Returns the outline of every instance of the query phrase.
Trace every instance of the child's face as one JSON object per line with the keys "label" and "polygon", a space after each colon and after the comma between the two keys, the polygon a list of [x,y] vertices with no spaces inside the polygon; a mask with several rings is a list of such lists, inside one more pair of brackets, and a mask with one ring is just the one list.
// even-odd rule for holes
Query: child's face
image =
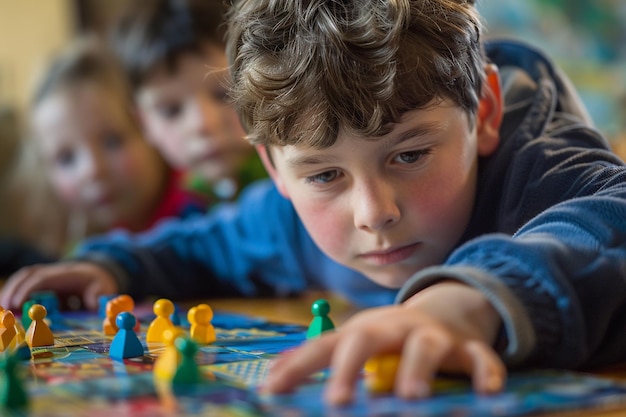
{"label": "child's face", "polygon": [[253,149],[244,139],[244,133],[235,110],[226,102],[228,77],[227,60],[224,49],[207,43],[202,55],[191,54],[180,55],[173,72],[163,68],[157,70],[137,92],[137,106],[148,137],[161,152],[171,165],[184,171],[192,172],[209,182],[214,182],[220,179],[234,177]]}
{"label": "child's face", "polygon": [[163,178],[163,165],[156,152],[139,134],[116,95],[89,84],[82,84],[60,90],[43,99],[33,111],[34,140],[39,141],[48,175],[54,189],[60,198],[70,209],[84,212],[93,225],[104,230],[121,223],[132,225],[150,213],[156,203]]}
{"label": "child's face", "polygon": [[[486,139],[468,122],[468,117],[459,107],[446,101],[429,109],[408,112],[389,134],[375,140],[356,137],[340,130],[337,141],[331,148],[319,150],[300,146],[271,147],[275,169],[268,168],[281,193],[290,199],[310,234],[319,247],[333,259],[364,274],[380,284],[394,288],[400,287],[412,274],[425,267],[441,263],[455,246],[467,226],[474,202],[477,173],[477,155],[490,153],[495,148],[492,136]],[[258,148],[267,166],[268,161],[263,148]]]}

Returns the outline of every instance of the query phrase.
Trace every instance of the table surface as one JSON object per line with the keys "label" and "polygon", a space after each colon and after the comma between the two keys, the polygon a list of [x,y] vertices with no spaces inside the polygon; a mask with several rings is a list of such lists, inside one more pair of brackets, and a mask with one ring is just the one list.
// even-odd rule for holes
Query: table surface
{"label": "table surface", "polygon": [[[243,299],[239,298],[227,299],[216,299],[209,302],[213,309],[249,314],[262,317],[274,321],[308,325],[311,319],[311,306],[314,301],[320,298],[324,298],[328,300],[331,306],[330,316],[336,325],[340,325],[359,310],[352,305],[335,295],[319,292],[313,292],[299,297],[280,299]],[[589,417],[593,416],[612,417],[626,417],[626,404],[622,410],[602,411],[597,410],[554,413],[542,414],[543,417]],[[600,376],[626,381],[626,364],[620,366],[616,366],[594,373]]]}

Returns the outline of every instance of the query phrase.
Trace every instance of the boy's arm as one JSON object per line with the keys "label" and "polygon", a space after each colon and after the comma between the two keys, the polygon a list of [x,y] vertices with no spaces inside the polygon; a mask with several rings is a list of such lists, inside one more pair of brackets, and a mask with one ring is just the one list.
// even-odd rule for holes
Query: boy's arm
{"label": "boy's arm", "polygon": [[443,281],[421,291],[402,304],[366,310],[357,314],[334,332],[328,332],[280,358],[272,367],[263,389],[276,393],[287,392],[316,370],[331,366],[332,370],[325,392],[326,400],[334,404],[350,402],[353,397],[354,386],[365,361],[372,356],[393,353],[402,354],[393,389],[397,395],[404,398],[420,398],[430,395],[430,384],[439,370],[471,375],[475,390],[480,393],[492,393],[502,389],[506,374],[506,369],[496,353],[491,348],[500,327],[500,318],[486,297],[474,288],[457,282]]}
{"label": "boy's arm", "polygon": [[604,187],[592,196],[576,198],[552,207],[530,221],[512,237],[504,235],[488,235],[472,240],[456,250],[444,265],[421,271],[408,282],[399,295],[399,302],[442,279],[456,279],[480,290],[488,297],[503,319],[508,345],[504,352],[504,359],[511,364],[575,368],[583,366],[592,366],[626,359],[626,337],[622,336],[626,321],[626,197],[626,172],[617,169]]}
{"label": "boy's arm", "polygon": [[[304,289],[305,283],[302,274],[293,274],[296,256],[290,257],[289,252],[297,250],[294,240],[296,231],[292,224],[296,219],[292,206],[277,193],[268,181],[249,187],[238,203],[218,205],[205,216],[199,216],[185,220],[167,220],[148,232],[136,235],[123,232],[116,232],[88,240],[77,249],[74,259],[96,263],[104,268],[116,278],[120,291],[140,298],[147,295],[156,295],[179,299],[192,297],[238,295],[252,296],[270,292],[287,294]],[[292,266],[289,259],[294,259]]]}

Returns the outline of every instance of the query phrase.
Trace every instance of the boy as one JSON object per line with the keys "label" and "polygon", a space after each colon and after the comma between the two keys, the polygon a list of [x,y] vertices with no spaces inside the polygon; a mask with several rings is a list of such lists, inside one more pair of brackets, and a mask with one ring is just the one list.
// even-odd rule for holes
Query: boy
{"label": "boy", "polygon": [[253,148],[244,139],[244,134],[235,111],[227,101],[228,70],[224,40],[225,25],[223,19],[227,8],[222,0],[151,0],[130,3],[113,26],[110,35],[113,48],[118,54],[133,88],[137,109],[148,138],[173,167],[188,174],[184,180],[188,186],[209,195],[215,201],[232,199],[248,183],[267,176]]}
{"label": "boy", "polygon": [[402,353],[394,392],[405,398],[428,396],[431,379],[438,370],[471,374],[477,392],[488,393],[502,389],[507,366],[584,367],[619,361],[626,357],[626,287],[626,168],[591,127],[568,81],[537,51],[513,42],[492,43],[486,48],[491,64],[483,55],[479,20],[471,0],[347,1],[240,0],[231,11],[229,31],[229,53],[234,84],[232,94],[246,128],[280,194],[260,184],[247,190],[239,205],[219,208],[195,223],[163,225],[160,236],[149,234],[131,238],[120,234],[85,243],[79,255],[82,261],[22,271],[7,282],[0,304],[20,304],[30,291],[46,287],[79,293],[93,302],[95,293],[122,291],[143,294],[142,283],[158,276],[153,292],[181,294],[181,286],[198,297],[230,289],[249,295],[257,288],[294,291],[302,284],[330,285],[359,297],[352,283],[360,277],[335,268],[329,276],[330,258],[390,289],[400,289],[396,305],[373,308],[356,315],[336,332],[326,334],[284,357],[273,367],[265,389],[284,393],[315,370],[332,365],[326,400],[332,403],[350,402],[355,381],[367,357],[387,353]]}

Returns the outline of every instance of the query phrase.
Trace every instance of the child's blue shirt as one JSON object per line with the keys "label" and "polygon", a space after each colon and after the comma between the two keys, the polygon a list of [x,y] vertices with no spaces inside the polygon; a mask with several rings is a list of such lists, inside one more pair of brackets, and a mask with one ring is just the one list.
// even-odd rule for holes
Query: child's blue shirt
{"label": "child's blue shirt", "polygon": [[230,296],[286,296],[296,294],[308,289],[328,289],[342,295],[355,304],[365,306],[392,304],[397,291],[378,286],[360,274],[336,263],[322,253],[312,241],[298,217],[291,203],[279,194],[270,180],[260,180],[245,189],[236,203],[219,203],[206,215],[183,220],[167,220],[148,233],[133,235],[120,231],[86,241],[79,249],[76,257],[100,263],[114,274],[120,285],[120,291],[136,297],[151,295],[166,296],[173,299]]}
{"label": "child's blue shirt", "polygon": [[[503,317],[503,355],[510,365],[536,365],[572,368],[626,359],[626,178],[626,166],[609,149],[607,142],[594,130],[570,82],[540,53],[516,42],[506,41],[487,44],[488,55],[501,69],[506,106],[499,148],[492,156],[479,161],[479,182],[474,214],[463,239],[443,265],[420,271],[398,293],[398,302],[442,278],[455,278],[483,290]],[[78,258],[100,263],[114,274],[122,291],[134,296],[155,295],[181,298],[232,295],[286,295],[312,288],[330,289],[363,306],[391,303],[395,292],[380,287],[323,255],[308,235],[290,203],[280,196],[270,182],[259,182],[248,187],[237,204],[220,204],[206,216],[184,221],[168,221],[149,232],[134,236],[119,232],[85,242],[79,249]]]}

